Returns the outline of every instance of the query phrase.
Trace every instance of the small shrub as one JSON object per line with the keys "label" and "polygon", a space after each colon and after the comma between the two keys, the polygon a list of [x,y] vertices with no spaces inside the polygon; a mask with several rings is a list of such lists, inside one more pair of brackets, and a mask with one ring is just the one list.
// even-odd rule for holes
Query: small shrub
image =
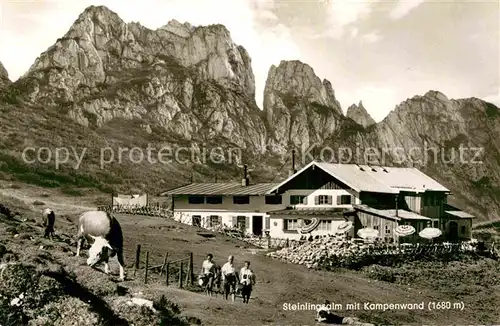
{"label": "small shrub", "polygon": [[393,283],[396,281],[396,276],[394,270],[391,268],[378,265],[371,265],[367,270],[367,271],[369,278],[370,278],[382,281]]}
{"label": "small shrub", "polygon": [[64,194],[77,197],[80,197],[85,195],[83,191],[82,190],[68,187],[63,187],[62,189],[61,187],[61,192]]}

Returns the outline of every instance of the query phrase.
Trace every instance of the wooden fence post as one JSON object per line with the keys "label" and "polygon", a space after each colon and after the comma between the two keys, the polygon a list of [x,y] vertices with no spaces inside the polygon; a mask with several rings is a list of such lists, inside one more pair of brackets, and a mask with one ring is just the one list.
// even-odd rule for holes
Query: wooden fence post
{"label": "wooden fence post", "polygon": [[194,274],[193,267],[193,252],[190,252],[189,259],[189,265],[188,269],[189,269],[188,273],[189,279],[189,284],[192,285],[193,285]]}
{"label": "wooden fence post", "polygon": [[167,252],[164,257],[163,263],[160,270],[160,276],[164,275],[163,274],[164,269],[167,262],[168,256],[168,252]]}
{"label": "wooden fence post", "polygon": [[287,238],[286,241],[286,246],[288,249],[289,245],[289,238]]}
{"label": "wooden fence post", "polygon": [[267,239],[267,244],[269,250],[271,247],[271,239],[269,236]]}
{"label": "wooden fence post", "polygon": [[182,290],[183,286],[182,274],[183,270],[183,263],[181,260],[180,264],[179,275],[179,288],[181,288]]}
{"label": "wooden fence post", "polygon": [[134,276],[136,275],[136,271],[139,269],[140,263],[140,256],[141,246],[142,245],[138,244],[136,250],[136,257],[134,271]]}
{"label": "wooden fence post", "polygon": [[167,262],[166,267],[166,284],[168,287],[169,283],[169,276],[170,270],[169,266],[170,268],[170,263]]}
{"label": "wooden fence post", "polygon": [[146,254],[145,270],[144,279],[144,284],[147,284],[148,278],[149,261],[149,251],[147,251]]}

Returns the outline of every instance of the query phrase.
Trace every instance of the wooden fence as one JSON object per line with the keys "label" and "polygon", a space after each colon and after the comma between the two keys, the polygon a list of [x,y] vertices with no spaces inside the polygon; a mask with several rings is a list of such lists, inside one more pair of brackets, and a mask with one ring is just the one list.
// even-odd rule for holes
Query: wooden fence
{"label": "wooden fence", "polygon": [[117,205],[113,206],[109,205],[102,205],[98,206],[98,210],[103,211],[122,214],[126,214],[141,215],[161,217],[168,218],[173,218],[173,213],[170,209],[162,207],[158,205],[138,206],[130,205]]}
{"label": "wooden fence", "polygon": [[[194,282],[193,257],[193,252],[189,253],[188,257],[178,259],[169,261],[169,254],[165,253],[162,264],[155,264],[150,261],[149,251],[146,252],[144,262],[141,261],[141,244],[138,244],[136,250],[134,269],[134,278],[139,270],[144,270],[144,284],[148,284],[150,275],[150,272],[156,272],[159,277],[165,276],[165,283],[167,286],[173,283],[171,277],[173,273],[177,279],[179,288],[183,288],[185,284],[191,285],[192,286]],[[174,270],[178,265],[177,272]],[[144,264],[144,267],[141,266],[141,262]]]}
{"label": "wooden fence", "polygon": [[[209,225],[197,225],[197,226],[207,230],[221,234],[227,237],[233,238],[264,249],[278,249],[288,247],[291,243],[297,241],[279,238],[247,236],[242,234],[240,230],[232,228],[225,228],[221,225],[213,227]],[[122,214],[127,214],[151,216],[174,219],[174,214],[170,209],[162,207],[158,205],[151,205],[139,207],[122,205],[118,206],[103,205],[99,206],[97,210]],[[175,220],[184,224],[192,225],[188,220],[192,217],[190,215],[186,215],[186,217],[179,220],[175,219]]]}

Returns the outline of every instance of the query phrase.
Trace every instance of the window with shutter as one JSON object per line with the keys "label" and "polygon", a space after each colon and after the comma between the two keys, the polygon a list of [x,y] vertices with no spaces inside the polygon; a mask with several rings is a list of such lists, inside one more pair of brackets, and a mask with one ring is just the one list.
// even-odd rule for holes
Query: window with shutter
{"label": "window with shutter", "polygon": [[349,203],[354,204],[356,203],[355,198],[355,196],[351,195],[351,202]]}
{"label": "window with shutter", "polygon": [[315,205],[319,205],[320,203],[320,196],[315,196],[314,200],[315,198]]}
{"label": "window with shutter", "polygon": [[298,226],[298,220],[285,220],[286,227],[285,230],[297,230]]}
{"label": "window with shutter", "polygon": [[317,202],[316,205],[327,205],[332,203],[332,196],[328,195],[320,195],[315,198],[317,198]]}
{"label": "window with shutter", "polygon": [[236,216],[232,216],[232,225],[233,227],[237,227],[238,225],[237,218]]}
{"label": "window with shutter", "polygon": [[332,221],[328,220],[322,220],[319,226],[319,230],[321,231],[325,231],[327,232],[332,230]]}
{"label": "window with shutter", "polygon": [[337,195],[337,200],[336,204],[338,205],[342,205],[342,197],[340,194],[338,197]]}
{"label": "window with shutter", "polygon": [[211,215],[209,221],[209,225],[210,227],[214,227],[220,224],[221,220],[221,217],[216,215]]}
{"label": "window with shutter", "polygon": [[302,195],[291,195],[290,198],[290,203],[291,205],[306,204],[307,202],[307,197]]}
{"label": "window with shutter", "polygon": [[353,196],[349,195],[340,195],[342,196],[338,196],[340,197],[340,201],[337,202],[341,205],[347,205],[352,203],[351,200]]}
{"label": "window with shutter", "polygon": [[238,228],[245,228],[245,230],[248,226],[247,219],[249,218],[246,216],[237,216],[237,224]]}
{"label": "window with shutter", "polygon": [[270,228],[270,217],[265,217],[265,229],[269,230]]}

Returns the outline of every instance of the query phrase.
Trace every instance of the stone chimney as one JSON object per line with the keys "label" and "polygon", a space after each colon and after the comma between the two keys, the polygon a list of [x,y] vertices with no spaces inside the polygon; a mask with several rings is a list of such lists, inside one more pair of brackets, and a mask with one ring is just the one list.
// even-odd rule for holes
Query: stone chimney
{"label": "stone chimney", "polygon": [[294,148],[292,151],[292,168],[289,172],[289,177],[296,173],[298,171],[295,168],[295,154],[296,152]]}
{"label": "stone chimney", "polygon": [[248,172],[248,168],[246,164],[244,166],[244,172],[243,176],[242,183],[241,183],[243,187],[248,186],[249,184]]}
{"label": "stone chimney", "polygon": [[399,217],[398,210],[398,205],[399,195],[396,195],[396,197],[395,201],[396,207],[395,216],[398,217]]}

